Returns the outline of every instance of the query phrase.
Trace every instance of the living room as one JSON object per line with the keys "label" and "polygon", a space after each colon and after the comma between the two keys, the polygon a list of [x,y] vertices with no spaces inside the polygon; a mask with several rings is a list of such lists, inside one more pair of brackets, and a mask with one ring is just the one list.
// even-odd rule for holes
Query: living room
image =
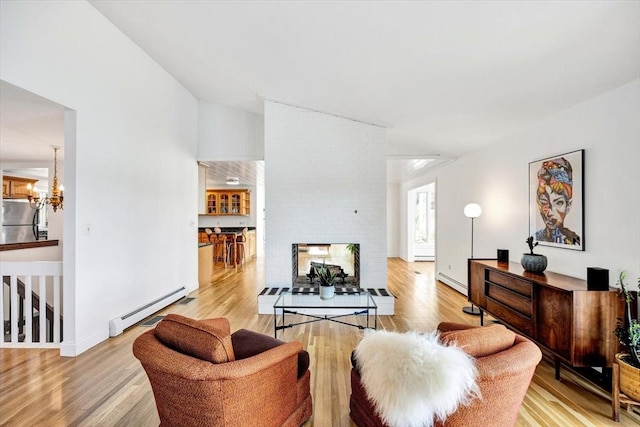
{"label": "living room", "polygon": [[[108,321],[183,285],[190,291],[197,289],[197,169],[201,146],[198,136],[198,98],[88,2],[1,2],[0,79],[66,106],[73,136],[65,139],[65,209],[63,245],[65,296],[65,341],[60,348],[63,356],[76,356],[109,339]],[[630,9],[605,46],[594,43],[595,58],[608,70],[582,81],[585,72],[560,77],[564,61],[504,103],[542,103],[534,86],[553,80],[544,90],[549,107],[530,112],[489,118],[483,145],[456,154],[456,161],[411,181],[388,186],[384,180],[384,161],[389,154],[426,156],[435,152],[415,152],[417,145],[406,145],[404,151],[388,152],[382,143],[371,147],[375,185],[364,175],[349,183],[356,198],[332,200],[330,208],[340,213],[338,235],[322,235],[329,241],[360,242],[369,280],[387,284],[387,257],[406,258],[406,192],[434,180],[437,185],[437,244],[434,274],[456,290],[466,291],[467,258],[470,254],[470,220],[463,215],[464,205],[473,201],[483,206],[482,216],[474,220],[474,256],[494,258],[497,248],[510,249],[514,261],[527,250],[525,240],[530,235],[528,163],[556,155],[584,149],[584,251],[545,247],[538,250],[549,257],[549,270],[585,279],[587,266],[609,268],[613,286],[617,271],[627,270],[631,278],[640,276],[640,196],[636,183],[640,182],[639,151],[640,82],[638,68],[637,3],[613,2],[616,7]],[[266,214],[274,222],[267,235],[267,282],[282,282],[290,267],[291,243],[314,241],[318,236],[288,235],[287,222],[295,212],[278,215],[278,209],[287,209],[286,199],[269,199]],[[268,159],[269,150],[288,148],[266,145],[264,154],[278,172],[273,190],[299,191],[288,172],[290,165],[283,154]],[[555,89],[570,89],[592,87],[589,97],[554,98]],[[525,65],[521,62],[500,65],[497,80],[506,79]],[[473,77],[461,78],[459,92],[469,91],[469,81],[485,78],[490,71],[477,69]],[[561,51],[568,63],[587,61],[585,50]],[[512,133],[491,135],[491,126],[506,122]],[[347,119],[317,112],[317,120],[344,123]],[[352,180],[348,163],[330,165]],[[321,221],[313,225],[314,232],[327,229],[329,222],[318,212]],[[268,318],[257,318],[245,323],[267,329]],[[92,235],[81,234],[80,225],[91,224]],[[232,313],[234,329],[246,326]],[[322,200],[311,200],[315,210],[323,209]],[[454,130],[464,128],[464,123],[447,123]],[[382,139],[395,136],[391,126]],[[209,316],[204,310],[192,315]],[[591,71],[593,61],[583,68]],[[629,40],[624,29],[634,34]],[[254,90],[246,96],[256,99]],[[478,122],[483,116],[476,110]]]}

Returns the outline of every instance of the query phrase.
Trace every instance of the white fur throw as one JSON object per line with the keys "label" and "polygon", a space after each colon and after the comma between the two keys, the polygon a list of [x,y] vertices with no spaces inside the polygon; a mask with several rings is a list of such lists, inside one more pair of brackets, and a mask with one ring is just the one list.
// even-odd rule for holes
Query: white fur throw
{"label": "white fur throw", "polygon": [[381,419],[390,426],[405,426],[409,427],[430,426],[437,420],[443,421],[462,404],[467,404],[480,394],[476,381],[477,373],[473,358],[457,347],[445,345],[439,342],[437,332],[421,334],[415,332],[401,333],[367,330],[355,351],[355,356],[361,375],[361,380],[369,398],[374,404]]}

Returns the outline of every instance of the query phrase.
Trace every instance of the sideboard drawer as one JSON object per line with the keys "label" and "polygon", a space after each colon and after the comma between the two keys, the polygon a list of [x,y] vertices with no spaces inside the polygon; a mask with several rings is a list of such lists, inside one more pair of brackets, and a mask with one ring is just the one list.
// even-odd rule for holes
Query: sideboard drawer
{"label": "sideboard drawer", "polygon": [[533,310],[532,305],[532,300],[505,287],[488,282],[486,286],[486,296],[504,305],[531,320]]}
{"label": "sideboard drawer", "polygon": [[487,297],[487,305],[486,309],[497,318],[503,321],[514,328],[529,336],[530,337],[535,338],[535,328],[533,320],[513,310],[499,302]]}
{"label": "sideboard drawer", "polygon": [[532,283],[528,281],[487,269],[486,272],[488,281],[498,284],[502,286],[527,297],[531,298],[532,294]]}

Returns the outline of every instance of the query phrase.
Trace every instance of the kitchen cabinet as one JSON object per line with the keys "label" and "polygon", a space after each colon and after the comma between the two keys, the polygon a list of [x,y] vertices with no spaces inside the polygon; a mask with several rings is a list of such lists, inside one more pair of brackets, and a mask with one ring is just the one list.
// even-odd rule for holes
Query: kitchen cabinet
{"label": "kitchen cabinet", "polygon": [[229,192],[221,192],[219,193],[220,199],[220,208],[218,214],[221,215],[227,215],[229,214],[230,196]]}
{"label": "kitchen cabinet", "polygon": [[219,212],[219,193],[216,191],[207,190],[206,193],[206,213],[212,215],[217,215]]}
{"label": "kitchen cabinet", "polygon": [[221,216],[223,215],[246,216],[250,216],[250,191],[246,189],[238,190],[228,190],[206,189],[207,215]]}
{"label": "kitchen cabinet", "polygon": [[256,231],[254,230],[249,230],[247,233],[247,244],[245,248],[245,259],[248,259],[256,256]]}
{"label": "kitchen cabinet", "polygon": [[241,215],[245,216],[249,216],[250,214],[250,191],[246,191],[241,193],[242,200],[241,201]]}
{"label": "kitchen cabinet", "polygon": [[198,281],[200,286],[210,283],[213,273],[213,246],[210,244],[200,244],[198,251]]}
{"label": "kitchen cabinet", "polygon": [[28,187],[29,183],[33,187],[37,181],[37,180],[27,178],[8,176],[3,176],[2,182],[2,186],[3,198],[27,198],[31,193]]}

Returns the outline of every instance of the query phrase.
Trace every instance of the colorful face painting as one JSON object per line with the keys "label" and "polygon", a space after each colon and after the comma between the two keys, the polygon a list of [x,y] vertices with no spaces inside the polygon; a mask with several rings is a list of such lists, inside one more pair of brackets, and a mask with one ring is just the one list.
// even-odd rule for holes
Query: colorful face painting
{"label": "colorful face painting", "polygon": [[571,162],[564,156],[544,160],[537,162],[536,167],[537,171],[530,170],[530,178],[535,181],[535,201],[537,208],[536,218],[534,224],[534,238],[542,244],[548,243],[552,246],[570,247],[582,250],[581,234],[571,229],[568,223],[568,218],[572,216],[574,199],[574,169]]}

